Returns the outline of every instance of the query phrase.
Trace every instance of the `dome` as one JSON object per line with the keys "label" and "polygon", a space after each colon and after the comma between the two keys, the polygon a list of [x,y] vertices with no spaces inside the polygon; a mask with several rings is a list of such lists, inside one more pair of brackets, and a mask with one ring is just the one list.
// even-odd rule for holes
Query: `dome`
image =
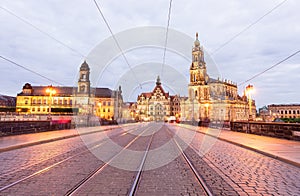
{"label": "dome", "polygon": [[23,87],[23,89],[32,89],[32,87],[30,83],[26,83]]}
{"label": "dome", "polygon": [[81,66],[80,69],[80,71],[86,71],[90,70],[88,64],[87,65],[86,61],[84,61]]}

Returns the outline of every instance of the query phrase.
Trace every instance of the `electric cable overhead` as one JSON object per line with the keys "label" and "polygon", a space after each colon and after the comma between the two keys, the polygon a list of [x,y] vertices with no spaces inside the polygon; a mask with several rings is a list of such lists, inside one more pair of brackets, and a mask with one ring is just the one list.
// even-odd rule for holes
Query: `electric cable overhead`
{"label": "electric cable overhead", "polygon": [[0,54],[0,58],[1,58],[6,61],[19,67],[30,72],[43,78],[51,82],[61,85],[63,85],[62,83],[58,82],[47,77],[41,74],[26,67],[15,62],[14,61],[4,57],[1,55]]}
{"label": "electric cable overhead", "polygon": [[220,50],[225,47],[225,46],[231,42],[243,33],[249,29],[260,21],[265,17],[271,13],[285,3],[288,0],[284,0],[266,13],[250,24],[245,28],[232,37],[227,41],[222,44],[212,52],[211,51],[210,55],[214,55],[215,54]]}
{"label": "electric cable overhead", "polygon": [[166,49],[168,41],[168,36],[170,21],[171,16],[172,0],[170,0],[169,4],[168,15],[167,23],[166,32],[164,47],[163,58],[161,73],[161,79],[163,76],[163,71],[165,63],[166,53]]}
{"label": "electric cable overhead", "polygon": [[78,55],[84,58],[86,58],[87,57],[75,49],[71,47],[65,43],[59,40],[53,36],[39,28],[33,24],[21,17],[17,15],[11,11],[1,6],[0,7],[1,9],[5,11],[11,15],[12,15],[17,18],[24,23],[30,26],[46,36],[60,44],[67,48]]}
{"label": "electric cable overhead", "polygon": [[112,30],[109,24],[100,8],[97,2],[95,1],[97,0],[93,0],[102,18],[110,32],[110,33],[116,44],[121,53],[121,54],[124,59],[130,70],[133,74],[137,82],[140,87],[141,88],[142,88],[141,84],[138,80],[136,75],[134,71],[130,65],[129,62],[126,57],[121,47]]}
{"label": "electric cable overhead", "polygon": [[284,62],[292,57],[296,55],[300,52],[300,50],[297,51],[287,57],[280,61],[268,68],[264,70],[263,71],[256,74],[250,78],[244,81],[237,85],[239,86],[248,82],[261,75],[277,66]]}

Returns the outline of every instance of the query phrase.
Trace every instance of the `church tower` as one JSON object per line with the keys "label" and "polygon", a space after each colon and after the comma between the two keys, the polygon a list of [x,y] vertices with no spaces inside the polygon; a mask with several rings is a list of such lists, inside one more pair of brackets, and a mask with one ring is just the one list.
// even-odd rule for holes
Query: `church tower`
{"label": "church tower", "polygon": [[79,73],[78,88],[78,94],[86,95],[89,96],[90,94],[90,82],[89,77],[90,73],[90,69],[85,60],[81,65]]}
{"label": "church tower", "polygon": [[204,101],[205,100],[209,100],[209,88],[208,84],[209,78],[206,68],[206,64],[204,60],[204,54],[203,47],[200,46],[200,43],[198,39],[198,33],[196,33],[196,39],[194,42],[194,46],[192,49],[192,63],[190,67],[190,75],[189,92],[189,96],[190,100],[198,100],[198,102]]}

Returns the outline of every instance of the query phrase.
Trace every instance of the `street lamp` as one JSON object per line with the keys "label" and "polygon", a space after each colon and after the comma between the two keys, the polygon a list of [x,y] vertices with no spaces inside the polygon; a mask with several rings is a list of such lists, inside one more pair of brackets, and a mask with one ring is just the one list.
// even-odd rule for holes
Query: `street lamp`
{"label": "street lamp", "polygon": [[52,96],[56,94],[56,91],[52,86],[51,84],[50,86],[48,86],[47,90],[46,88],[46,93],[49,94],[49,100],[50,98],[49,103],[49,118],[51,115],[51,108],[52,100]]}
{"label": "street lamp", "polygon": [[248,98],[249,106],[249,120],[252,120],[252,100],[251,96],[254,91],[253,85],[248,84],[250,85],[246,86],[246,94]]}

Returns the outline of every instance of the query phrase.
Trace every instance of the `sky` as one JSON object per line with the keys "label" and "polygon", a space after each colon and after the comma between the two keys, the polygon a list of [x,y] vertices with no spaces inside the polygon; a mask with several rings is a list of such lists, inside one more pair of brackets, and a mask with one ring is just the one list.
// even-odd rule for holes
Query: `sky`
{"label": "sky", "polygon": [[[123,83],[123,88],[126,92],[125,101],[135,101],[135,95],[143,91],[151,91],[155,86],[156,75],[162,75],[162,85],[165,79],[166,89],[172,93],[178,93],[183,95],[187,92],[175,89],[187,89],[186,82],[191,61],[191,52],[193,41],[183,53],[188,55],[182,55],[172,48],[174,44],[190,44],[178,39],[174,39],[170,36],[165,55],[165,66],[160,70],[163,60],[164,48],[145,45],[140,45],[136,48],[130,48],[123,51],[127,63],[114,42],[110,32],[92,0],[45,0],[41,1],[35,0],[1,0],[0,5],[0,55],[53,80],[65,86],[75,86],[78,79],[78,70],[83,61],[94,63],[89,57],[95,55],[102,59],[108,56],[108,52],[113,52],[108,65],[102,70],[95,70],[92,65],[91,71],[94,75],[93,86],[115,88],[127,77],[127,82],[132,80],[131,87]],[[282,60],[300,49],[300,11],[300,0],[254,0],[250,1],[232,0],[223,1],[219,0],[173,0],[171,10],[169,26],[170,32],[179,32],[193,40],[197,31],[199,35],[199,40],[206,52],[208,74],[217,77],[230,80],[239,84]],[[136,29],[142,30],[151,27],[167,28],[167,24],[169,4],[169,0],[146,0],[142,1],[134,0],[106,0],[102,1],[98,0],[98,4],[117,39],[125,39],[129,44],[139,38],[133,35],[125,36],[127,32]],[[240,95],[249,83],[253,85],[255,89],[253,97],[258,108],[270,104],[279,104],[300,103],[300,87],[299,83],[300,63],[300,53],[258,77],[238,87]],[[34,85],[45,85],[56,84],[6,61],[0,58],[1,75],[0,80],[0,94],[15,96],[22,90],[22,86],[28,82]],[[159,37],[160,45],[164,45],[164,33],[147,37],[150,41]],[[101,54],[95,53],[106,42]],[[219,47],[235,36],[237,37],[221,48]],[[281,2],[285,2],[268,14],[266,14]],[[120,40],[121,49],[126,44]],[[178,78],[182,79],[183,83],[177,82]],[[174,79],[167,82],[168,76]]]}

